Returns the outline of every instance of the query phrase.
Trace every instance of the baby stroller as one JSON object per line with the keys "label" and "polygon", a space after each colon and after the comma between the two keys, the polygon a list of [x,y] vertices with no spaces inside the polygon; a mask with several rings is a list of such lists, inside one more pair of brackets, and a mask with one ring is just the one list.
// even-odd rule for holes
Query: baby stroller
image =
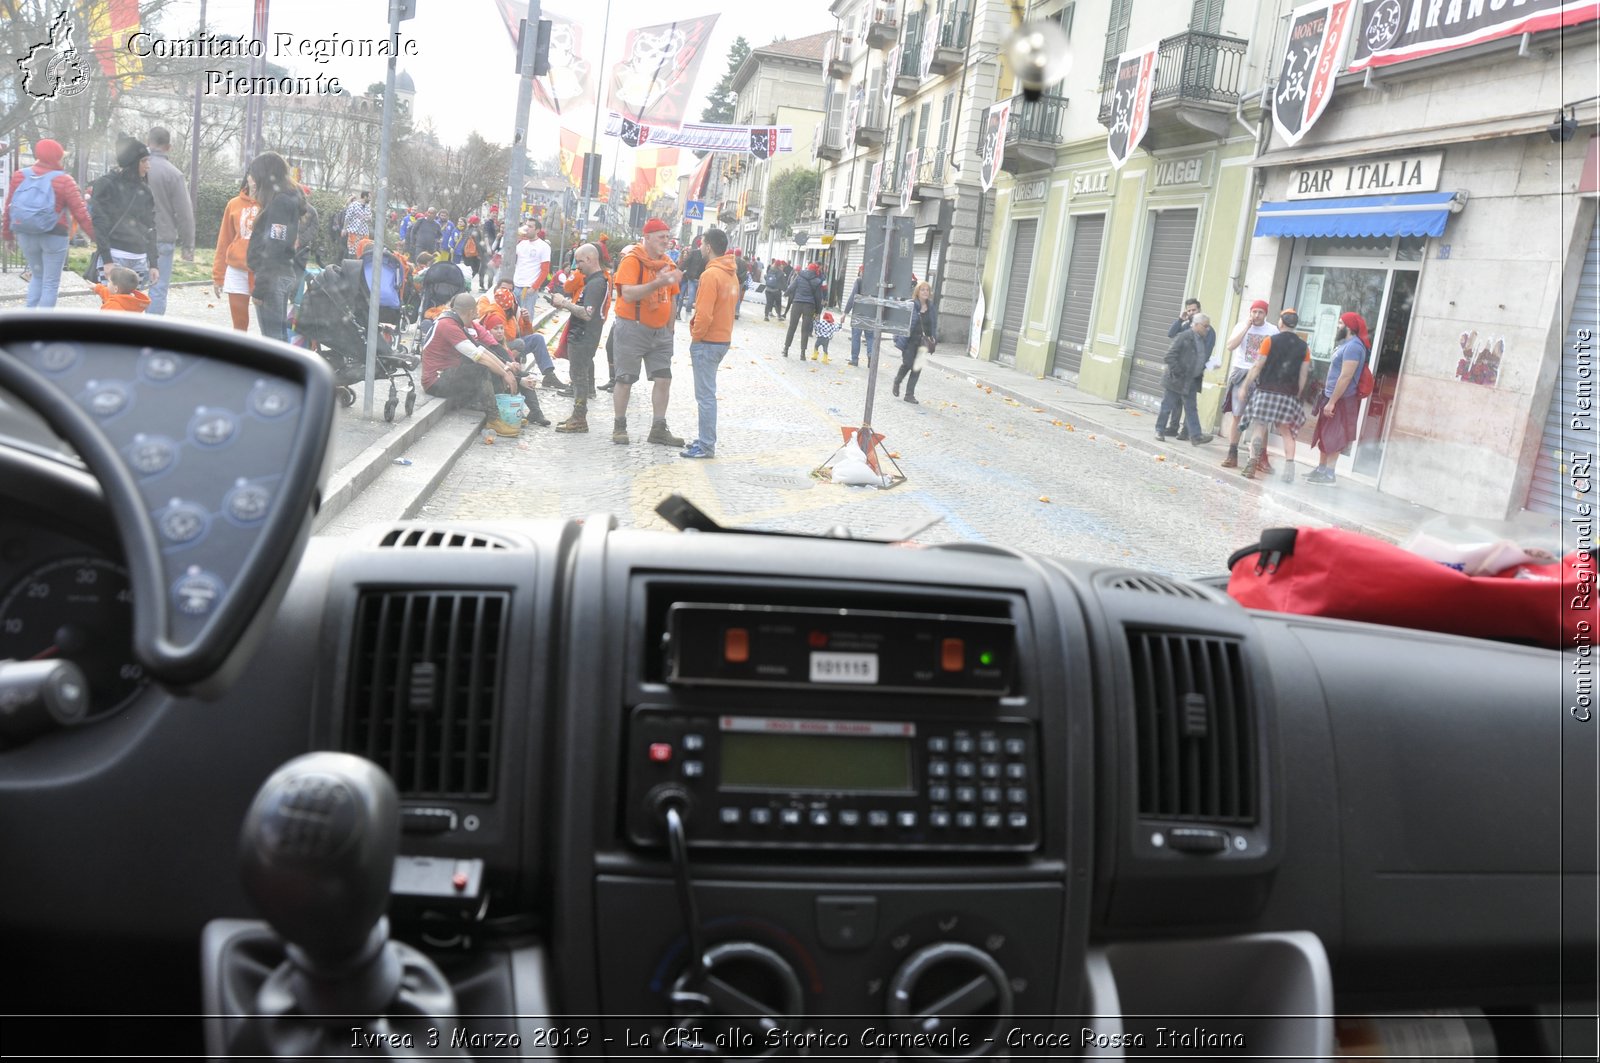
{"label": "baby stroller", "polygon": [[[295,331],[315,344],[334,372],[340,403],[347,408],[356,402],[355,385],[365,380],[369,291],[360,260],[346,260],[323,270],[308,286],[293,323]],[[421,361],[400,342],[394,330],[399,324],[399,305],[392,308],[380,305],[380,329],[376,353],[376,375],[389,380],[389,394],[384,406],[384,419],[391,422],[402,399],[396,380],[403,377],[408,387],[403,397],[406,416],[413,412],[416,400],[416,384],[412,373]]]}

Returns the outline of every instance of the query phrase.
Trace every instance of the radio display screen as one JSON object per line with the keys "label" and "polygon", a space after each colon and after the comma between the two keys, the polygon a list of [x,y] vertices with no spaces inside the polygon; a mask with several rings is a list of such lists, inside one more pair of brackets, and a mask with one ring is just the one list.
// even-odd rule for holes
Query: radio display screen
{"label": "radio display screen", "polygon": [[889,794],[913,792],[911,738],[775,734],[730,732],[722,734],[720,788],[730,790],[774,790]]}

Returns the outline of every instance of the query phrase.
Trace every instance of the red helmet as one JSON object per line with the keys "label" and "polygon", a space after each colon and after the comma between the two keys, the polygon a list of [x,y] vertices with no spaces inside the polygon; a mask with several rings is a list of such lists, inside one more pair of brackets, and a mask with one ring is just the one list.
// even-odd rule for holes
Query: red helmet
{"label": "red helmet", "polygon": [[478,215],[475,214],[468,217],[468,223],[474,225],[479,224],[480,220]]}

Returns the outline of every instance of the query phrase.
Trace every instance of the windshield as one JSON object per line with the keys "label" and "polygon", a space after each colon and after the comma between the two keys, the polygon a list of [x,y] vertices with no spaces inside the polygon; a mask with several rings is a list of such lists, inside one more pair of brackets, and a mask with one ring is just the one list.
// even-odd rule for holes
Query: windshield
{"label": "windshield", "polygon": [[[920,527],[919,542],[972,541],[1198,577],[1222,573],[1229,555],[1272,526],[1334,524],[1404,543],[1444,516],[1472,523],[1472,535],[1558,547],[1587,491],[1594,444],[1591,364],[1600,270],[1595,201],[1593,8],[1532,6],[1404,22],[1385,5],[1209,4],[845,0],[726,8],[683,0],[527,5],[509,0],[405,4],[392,39],[383,3],[215,0],[112,5],[109,25],[52,0],[18,0],[0,31],[19,68],[0,85],[0,187],[8,190],[0,304],[144,312],[286,340],[327,361],[339,384],[333,475],[365,483],[407,477],[405,512],[436,520],[616,515],[625,526],[666,527],[654,507],[677,491],[724,526],[869,536]],[[62,451],[32,418],[0,401],[0,437]],[[358,505],[320,530],[340,535],[380,510]]]}

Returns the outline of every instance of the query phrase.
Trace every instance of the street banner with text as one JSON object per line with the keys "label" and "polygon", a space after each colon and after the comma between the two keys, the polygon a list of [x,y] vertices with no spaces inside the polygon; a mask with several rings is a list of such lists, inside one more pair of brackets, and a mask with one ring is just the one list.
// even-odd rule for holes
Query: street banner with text
{"label": "street banner with text", "polygon": [[1279,72],[1278,86],[1273,98],[1272,115],[1274,127],[1289,145],[1295,145],[1317,121],[1331,100],[1335,80],[1348,37],[1354,0],[1322,0],[1299,8],[1290,15],[1290,30]]}

